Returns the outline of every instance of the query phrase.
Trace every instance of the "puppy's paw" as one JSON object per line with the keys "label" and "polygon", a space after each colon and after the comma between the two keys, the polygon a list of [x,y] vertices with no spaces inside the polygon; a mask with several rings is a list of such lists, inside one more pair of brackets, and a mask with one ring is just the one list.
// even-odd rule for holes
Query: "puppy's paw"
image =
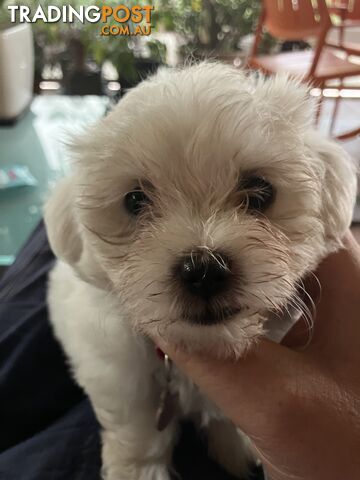
{"label": "puppy's paw", "polygon": [[154,432],[154,435],[146,437],[146,430],[144,426],[141,436],[138,430],[131,429],[123,430],[122,435],[108,430],[102,432],[103,445],[102,450],[103,465],[102,470],[102,476],[103,480],[170,480],[169,466],[171,457],[171,451],[170,444],[172,438],[169,431],[162,435],[158,432]]}

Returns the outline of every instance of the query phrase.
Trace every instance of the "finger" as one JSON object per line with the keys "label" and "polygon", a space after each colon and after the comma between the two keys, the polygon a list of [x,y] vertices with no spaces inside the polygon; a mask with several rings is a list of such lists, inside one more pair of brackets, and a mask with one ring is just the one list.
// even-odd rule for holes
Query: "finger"
{"label": "finger", "polygon": [[313,324],[316,312],[316,309],[321,297],[321,287],[318,279],[315,274],[311,273],[303,280],[301,289],[299,295],[304,306],[304,313],[285,336],[281,343],[286,346],[292,348],[302,349],[308,345],[311,341],[313,333]]}
{"label": "finger", "polygon": [[309,326],[309,321],[303,315],[294,325],[285,336],[282,340],[281,344],[289,348],[296,349],[302,349],[306,347],[311,339],[311,326]]}
{"label": "finger", "polygon": [[190,354],[180,349],[165,343],[161,340],[155,341],[170,357],[183,372],[197,384],[201,391],[207,395],[220,409],[249,435],[255,435],[264,430],[265,425],[274,414],[275,410],[281,406],[282,396],[282,387],[289,375],[293,374],[291,368],[295,360],[293,356],[297,354],[282,346],[266,340],[261,340],[254,350],[248,353],[245,358],[237,360],[229,359],[223,360],[199,353]]}
{"label": "finger", "polygon": [[338,335],[339,328],[346,329],[347,323],[350,329],[354,329],[353,314],[353,310],[360,307],[360,247],[349,231],[344,238],[344,248],[328,256],[320,265],[316,273],[321,286],[321,297],[316,310],[315,323],[314,340]]}
{"label": "finger", "polygon": [[[348,232],[343,239],[343,248],[334,253],[330,254],[320,265],[316,273],[320,282],[322,285],[323,294],[327,293],[331,294],[333,291],[340,292],[346,292],[355,289],[358,291],[358,287],[360,279],[360,247],[350,232]],[[354,282],[353,276],[358,281]]]}

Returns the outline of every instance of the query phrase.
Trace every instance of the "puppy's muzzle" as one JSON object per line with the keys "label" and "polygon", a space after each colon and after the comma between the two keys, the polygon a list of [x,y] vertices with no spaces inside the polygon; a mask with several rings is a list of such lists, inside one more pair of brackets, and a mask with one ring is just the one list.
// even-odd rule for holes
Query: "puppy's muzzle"
{"label": "puppy's muzzle", "polygon": [[197,250],[199,251],[193,251],[189,254],[184,256],[179,263],[177,270],[183,284],[189,293],[206,301],[223,292],[226,288],[229,282],[231,276],[230,261],[227,256],[218,252],[205,250],[205,251]]}

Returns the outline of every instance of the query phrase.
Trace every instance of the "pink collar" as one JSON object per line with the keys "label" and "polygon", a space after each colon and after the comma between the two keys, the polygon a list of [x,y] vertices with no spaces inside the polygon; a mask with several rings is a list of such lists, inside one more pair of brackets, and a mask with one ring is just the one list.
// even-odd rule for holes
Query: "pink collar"
{"label": "pink collar", "polygon": [[157,346],[155,346],[155,350],[157,355],[159,358],[159,359],[164,360],[165,358],[165,353]]}

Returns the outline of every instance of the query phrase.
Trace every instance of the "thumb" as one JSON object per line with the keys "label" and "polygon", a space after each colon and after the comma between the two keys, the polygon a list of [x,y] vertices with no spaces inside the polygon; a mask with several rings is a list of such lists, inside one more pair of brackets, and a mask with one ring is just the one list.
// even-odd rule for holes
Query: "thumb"
{"label": "thumb", "polygon": [[188,353],[160,340],[156,342],[169,356],[184,374],[190,377],[203,393],[207,395],[223,412],[229,418],[246,433],[250,436],[262,435],[265,428],[268,432],[267,424],[276,412],[273,410],[281,408],[285,384],[290,375],[294,375],[293,366],[297,357],[297,353],[283,346],[262,338],[253,350],[241,359],[220,359],[201,353]]}

